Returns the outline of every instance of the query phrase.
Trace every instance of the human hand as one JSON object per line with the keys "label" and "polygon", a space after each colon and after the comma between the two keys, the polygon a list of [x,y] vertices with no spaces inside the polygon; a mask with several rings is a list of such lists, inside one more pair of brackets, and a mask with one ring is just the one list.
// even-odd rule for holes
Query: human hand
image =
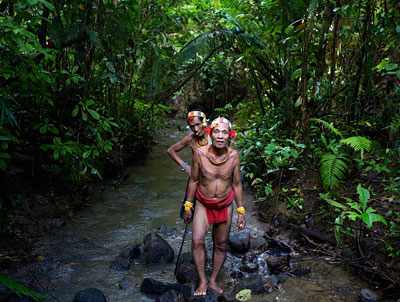
{"label": "human hand", "polygon": [[184,213],[183,217],[184,221],[185,224],[190,223],[192,219],[192,210],[185,210]]}
{"label": "human hand", "polygon": [[237,227],[239,231],[244,229],[246,225],[246,223],[245,216],[242,215],[238,215],[237,220]]}

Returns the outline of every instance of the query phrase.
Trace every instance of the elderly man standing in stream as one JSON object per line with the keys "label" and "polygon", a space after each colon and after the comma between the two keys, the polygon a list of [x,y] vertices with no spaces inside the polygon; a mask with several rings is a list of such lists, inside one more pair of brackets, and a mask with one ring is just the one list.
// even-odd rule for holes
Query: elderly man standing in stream
{"label": "elderly man standing in stream", "polygon": [[[184,221],[188,224],[192,219],[191,206],[195,196],[198,201],[193,219],[192,238],[192,252],[195,265],[199,278],[199,286],[193,295],[198,296],[206,295],[208,287],[220,293],[224,292],[217,284],[216,279],[225,260],[227,244],[230,230],[233,210],[232,201],[236,200],[238,217],[236,222],[239,230],[245,229],[246,224],[244,213],[242,184],[240,178],[240,161],[238,152],[227,146],[230,140],[235,134],[229,119],[218,117],[207,129],[211,136],[212,145],[200,147],[194,152],[191,173],[185,205]],[[212,231],[213,245],[213,270],[208,281],[205,272],[206,251],[205,246],[205,237],[211,225],[213,225]]]}

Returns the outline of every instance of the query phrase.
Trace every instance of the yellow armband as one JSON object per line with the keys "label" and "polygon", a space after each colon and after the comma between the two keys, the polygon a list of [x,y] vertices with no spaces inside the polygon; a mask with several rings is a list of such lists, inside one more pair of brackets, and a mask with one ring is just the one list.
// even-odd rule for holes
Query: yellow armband
{"label": "yellow armband", "polygon": [[192,209],[193,207],[193,203],[189,201],[185,201],[184,205],[185,211],[188,211]]}
{"label": "yellow armband", "polygon": [[237,211],[238,215],[243,216],[245,215],[245,209],[242,205],[242,207],[238,207],[236,211]]}

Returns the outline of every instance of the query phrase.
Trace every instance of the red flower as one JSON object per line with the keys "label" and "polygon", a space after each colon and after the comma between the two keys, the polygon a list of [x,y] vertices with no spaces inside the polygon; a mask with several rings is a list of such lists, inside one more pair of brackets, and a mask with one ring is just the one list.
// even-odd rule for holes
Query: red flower
{"label": "red flower", "polygon": [[192,116],[188,116],[188,118],[187,119],[191,121],[195,120],[194,119],[194,117]]}
{"label": "red flower", "polygon": [[210,136],[212,131],[212,130],[211,126],[208,126],[205,130],[205,132],[209,134]]}
{"label": "red flower", "polygon": [[236,131],[232,130],[229,132],[229,137],[232,138],[234,138],[236,135]]}

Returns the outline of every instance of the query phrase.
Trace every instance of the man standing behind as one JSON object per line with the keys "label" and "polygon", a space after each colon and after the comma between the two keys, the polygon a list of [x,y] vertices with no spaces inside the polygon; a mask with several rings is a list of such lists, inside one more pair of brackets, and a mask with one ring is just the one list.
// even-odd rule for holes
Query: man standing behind
{"label": "man standing behind", "polygon": [[[178,165],[182,167],[182,172],[186,172],[190,177],[191,173],[191,165],[184,161],[177,153],[189,146],[192,150],[192,153],[200,147],[209,144],[209,134],[205,132],[207,125],[207,121],[205,113],[196,110],[194,111],[190,111],[187,116],[187,123],[192,133],[185,137],[181,140],[168,148],[168,154]],[[183,218],[184,210],[182,206],[180,213],[181,218]],[[184,200],[186,200],[186,194]],[[185,190],[185,195],[187,192]]]}
{"label": "man standing behind", "polygon": [[[237,221],[238,230],[244,229],[246,224],[244,215],[245,211],[243,205],[243,191],[240,176],[240,161],[238,152],[228,146],[229,140],[236,135],[229,120],[219,117],[207,128],[212,140],[212,145],[201,147],[194,152],[191,173],[185,205],[184,219],[186,223],[192,220],[191,204],[195,196],[198,201],[194,212],[192,234],[192,252],[195,265],[199,278],[199,285],[194,294],[195,296],[206,295],[208,286],[220,293],[224,292],[215,282],[225,260],[227,244],[230,230],[233,210],[232,201],[236,200],[238,216]],[[213,269],[208,282],[205,272],[206,251],[205,246],[205,237],[212,223],[213,225],[212,233],[213,243]]]}

